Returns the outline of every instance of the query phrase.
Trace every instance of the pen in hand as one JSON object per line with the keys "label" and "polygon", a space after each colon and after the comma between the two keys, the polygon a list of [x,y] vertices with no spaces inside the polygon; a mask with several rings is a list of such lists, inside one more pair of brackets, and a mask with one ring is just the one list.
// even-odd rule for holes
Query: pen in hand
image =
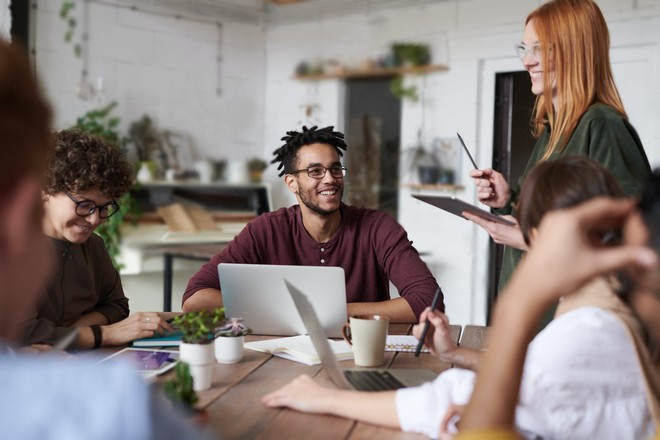
{"label": "pen in hand", "polygon": [[471,162],[475,170],[478,170],[479,168],[476,163],[469,151],[465,143],[459,133],[457,131],[457,135],[463,148]]}
{"label": "pen in hand", "polygon": [[[414,354],[415,357],[418,357],[424,344],[425,339],[428,331],[429,325],[429,320],[427,319],[424,324],[423,330]],[[437,306],[440,297],[441,291],[440,287],[438,287],[433,298],[431,306],[431,310],[435,310]]]}

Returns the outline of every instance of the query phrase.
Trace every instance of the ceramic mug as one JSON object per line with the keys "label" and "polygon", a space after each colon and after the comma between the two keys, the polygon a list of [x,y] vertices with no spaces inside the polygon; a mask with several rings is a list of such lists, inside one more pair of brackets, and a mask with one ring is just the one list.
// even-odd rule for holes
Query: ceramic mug
{"label": "ceramic mug", "polygon": [[384,361],[384,357],[386,338],[388,331],[389,317],[381,315],[361,315],[349,317],[349,322],[342,327],[342,334],[344,338],[352,347],[354,355],[354,361],[357,366],[373,367],[374,366],[382,365]]}

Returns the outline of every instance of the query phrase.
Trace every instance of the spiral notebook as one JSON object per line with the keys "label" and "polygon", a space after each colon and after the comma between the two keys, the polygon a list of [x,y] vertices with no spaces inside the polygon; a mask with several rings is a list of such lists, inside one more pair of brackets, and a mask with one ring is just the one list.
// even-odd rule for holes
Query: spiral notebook
{"label": "spiral notebook", "polygon": [[[418,339],[411,335],[387,335],[386,344],[386,351],[409,352],[415,352],[418,343]],[[428,353],[429,352],[428,348],[424,346],[420,352]]]}

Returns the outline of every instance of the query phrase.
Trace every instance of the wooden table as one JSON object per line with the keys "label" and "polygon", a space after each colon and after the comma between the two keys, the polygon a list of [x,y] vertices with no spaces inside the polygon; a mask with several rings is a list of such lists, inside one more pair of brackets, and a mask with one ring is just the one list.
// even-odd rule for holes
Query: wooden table
{"label": "wooden table", "polygon": [[[212,389],[198,393],[200,400],[198,407],[207,409],[209,420],[205,428],[213,437],[225,439],[360,439],[365,438],[390,439],[422,439],[426,436],[404,433],[397,430],[379,427],[333,416],[306,414],[287,409],[269,409],[259,401],[263,395],[280,387],[302,374],[307,374],[323,385],[333,386],[329,378],[320,365],[309,366],[247,349],[241,363],[231,365],[215,364]],[[439,373],[450,367],[430,354],[422,353],[418,359],[411,353],[386,352],[385,364],[386,368],[428,368]],[[389,334],[409,334],[411,325],[395,324],[390,326]],[[354,367],[353,360],[340,362],[344,368]],[[247,340],[254,340],[260,337],[250,336]]]}

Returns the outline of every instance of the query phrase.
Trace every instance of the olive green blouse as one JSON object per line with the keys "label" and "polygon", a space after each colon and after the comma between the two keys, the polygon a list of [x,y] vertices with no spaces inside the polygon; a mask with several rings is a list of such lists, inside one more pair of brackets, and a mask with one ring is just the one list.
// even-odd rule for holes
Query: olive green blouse
{"label": "olive green blouse", "polygon": [[[627,120],[612,107],[602,104],[595,104],[588,109],[582,117],[564,149],[555,152],[546,160],[554,160],[571,155],[584,155],[602,164],[614,175],[626,195],[633,195],[639,192],[651,174],[651,168],[641,142],[635,130]],[[509,203],[503,208],[496,210],[499,214],[516,214],[514,207],[522,185],[531,169],[540,161],[547,148],[550,135],[549,126],[544,131],[537,141],[524,172],[513,189]],[[506,285],[524,252],[507,246],[504,250],[503,261],[499,281],[499,292]]]}

